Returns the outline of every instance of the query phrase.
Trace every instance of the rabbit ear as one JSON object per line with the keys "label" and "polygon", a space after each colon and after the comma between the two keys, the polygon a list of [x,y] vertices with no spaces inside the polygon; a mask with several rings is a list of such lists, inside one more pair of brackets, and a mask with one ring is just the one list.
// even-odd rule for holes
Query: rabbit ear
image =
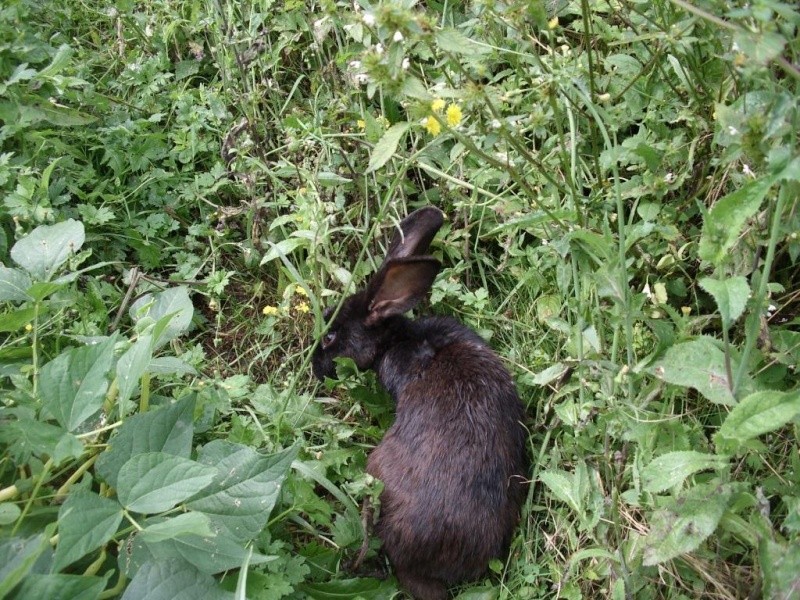
{"label": "rabbit ear", "polygon": [[440,261],[428,256],[422,257],[409,257],[396,259],[386,262],[370,283],[368,290],[368,314],[366,318],[366,324],[371,326],[388,317],[396,315],[401,315],[415,306],[423,299],[430,289],[441,266]]}
{"label": "rabbit ear", "polygon": [[426,254],[429,246],[435,235],[443,223],[443,213],[435,207],[429,206],[418,209],[400,222],[400,231],[396,231],[386,256],[384,263],[394,259],[411,256],[418,256]]}

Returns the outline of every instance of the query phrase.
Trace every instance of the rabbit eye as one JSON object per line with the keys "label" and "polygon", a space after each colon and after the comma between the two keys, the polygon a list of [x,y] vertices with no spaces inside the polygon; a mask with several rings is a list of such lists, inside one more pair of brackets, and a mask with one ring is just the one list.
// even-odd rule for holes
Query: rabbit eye
{"label": "rabbit eye", "polygon": [[323,336],[321,344],[323,349],[326,349],[332,345],[336,340],[337,335],[335,331],[329,331]]}

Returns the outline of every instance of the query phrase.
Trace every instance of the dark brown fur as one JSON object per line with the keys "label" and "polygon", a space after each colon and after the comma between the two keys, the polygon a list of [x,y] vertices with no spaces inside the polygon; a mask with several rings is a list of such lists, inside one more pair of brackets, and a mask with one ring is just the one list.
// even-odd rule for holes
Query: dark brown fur
{"label": "dark brown fur", "polygon": [[442,222],[441,212],[428,206],[415,212],[401,223],[402,234],[396,236],[381,268],[365,290],[347,299],[314,356],[314,373],[320,378],[335,375],[333,357],[349,356],[362,368],[376,369],[380,381],[396,401],[396,420],[368,459],[367,471],[384,482],[380,519],[375,530],[402,586],[419,600],[444,600],[450,585],[479,578],[485,573],[490,560],[506,554],[523,500],[527,473],[526,434],[522,425],[523,411],[513,381],[497,356],[477,334],[451,318],[432,317],[412,321],[401,315],[419,302],[429,290],[439,266],[438,261],[423,254]]}

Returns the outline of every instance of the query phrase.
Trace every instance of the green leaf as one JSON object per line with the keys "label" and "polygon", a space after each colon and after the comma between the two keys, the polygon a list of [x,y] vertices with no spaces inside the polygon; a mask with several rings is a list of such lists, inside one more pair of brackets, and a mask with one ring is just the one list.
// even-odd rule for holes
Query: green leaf
{"label": "green leaf", "polygon": [[119,389],[118,400],[120,406],[124,407],[126,402],[130,399],[140,379],[145,374],[152,357],[153,338],[149,335],[142,335],[118,360],[116,368],[117,381]]}
{"label": "green leaf", "polygon": [[49,539],[50,532],[46,531],[46,533],[27,538],[15,538],[4,540],[0,545],[0,598],[4,598],[17,584],[25,578],[41,555],[50,548]]}
{"label": "green leaf", "polygon": [[97,600],[104,589],[108,578],[92,576],[59,574],[29,574],[14,595],[14,600]]}
{"label": "green leaf", "polygon": [[541,472],[539,477],[542,482],[547,486],[556,498],[565,503],[574,511],[578,513],[582,512],[581,500],[581,496],[577,493],[573,484],[573,475],[564,471],[549,470]]}
{"label": "green leaf", "polygon": [[4,420],[0,429],[0,442],[9,446],[10,454],[16,458],[20,463],[27,463],[31,455],[39,457],[45,455],[50,456],[54,454],[56,446],[64,433],[63,428],[29,418],[21,418],[16,420]]}
{"label": "green leaf", "polygon": [[130,572],[135,572],[149,561],[163,561],[178,557],[188,562],[203,573],[214,574],[240,567],[248,561],[250,565],[263,564],[275,560],[277,556],[269,556],[255,552],[230,538],[223,533],[209,537],[203,537],[196,535],[183,535],[157,542],[147,543],[138,534],[126,543],[130,559],[126,568]]}
{"label": "green leaf", "polygon": [[730,390],[730,384],[725,366],[725,355],[708,337],[700,337],[695,340],[674,345],[667,350],[663,359],[657,363],[653,370],[655,376],[671,384],[694,388],[710,401],[718,404],[733,405],[735,400]]}
{"label": "green leaf", "polygon": [[698,248],[699,257],[716,265],[723,263],[726,258],[731,247],[736,243],[747,221],[755,215],[768,191],[777,180],[777,176],[770,176],[747,183],[741,188],[718,200],[709,211],[705,218]]}
{"label": "green leaf", "polygon": [[442,51],[458,54],[484,54],[490,52],[490,49],[473,41],[455,29],[450,28],[447,28],[436,31],[435,36],[436,43]]}
{"label": "green leaf", "polygon": [[179,558],[170,558],[163,560],[148,562],[140,568],[122,596],[122,600],[234,600],[234,594],[220,589],[215,580],[209,575],[199,572],[194,566]]}
{"label": "green leaf", "polygon": [[175,456],[160,452],[151,452],[134,456],[121,467],[117,481],[117,492],[120,502],[129,510],[142,513],[156,513],[165,511],[196,494],[212,482],[216,473],[215,469],[185,458]]}
{"label": "green leaf", "polygon": [[741,29],[737,28],[733,34],[734,43],[738,46],[741,53],[745,56],[747,61],[762,65],[766,64],[781,55],[787,42],[785,38],[779,34],[774,32],[755,32],[748,29]]}
{"label": "green leaf", "polygon": [[108,375],[114,359],[113,348],[117,338],[116,333],[99,344],[69,349],[42,367],[40,377],[40,389],[43,405],[63,427],[72,432],[101,409],[109,384]]}
{"label": "green leaf", "polygon": [[353,598],[363,598],[367,600],[388,600],[397,594],[396,587],[389,581],[370,578],[354,578],[315,583],[305,583],[298,586],[299,590],[314,600],[339,600]]}
{"label": "green leaf", "polygon": [[0,503],[0,526],[4,526],[9,525],[15,522],[21,514],[21,509],[18,505],[11,502]]}
{"label": "green leaf", "polygon": [[132,457],[143,453],[160,452],[185,458],[190,455],[193,432],[193,418],[195,398],[192,394],[173,404],[141,414],[133,415],[125,420],[115,436],[109,442],[110,448],[101,454],[97,461],[95,468],[98,475],[113,487],[117,487],[117,477],[122,466]]}
{"label": "green leaf", "polygon": [[283,256],[289,256],[293,251],[299,247],[308,245],[308,240],[296,237],[291,237],[276,243],[270,243],[271,248],[260,261],[260,265],[266,264]]}
{"label": "green leaf", "polygon": [[32,323],[36,315],[36,310],[33,306],[0,314],[0,332],[8,333],[18,331],[28,324]]}
{"label": "green leaf", "polygon": [[715,442],[722,443],[728,440],[739,442],[743,442],[782,427],[800,414],[800,391],[796,390],[791,392],[771,391],[759,391],[748,396],[732,409],[715,436]]}
{"label": "green leaf", "polygon": [[35,278],[46,281],[50,279],[58,268],[72,255],[76,253],[82,246],[85,240],[84,226],[81,222],[70,219],[54,225],[43,225],[36,228],[28,235],[17,242],[11,250],[11,258]]}
{"label": "green leaf", "polygon": [[264,456],[247,447],[218,440],[205,445],[199,453],[198,462],[216,469],[217,473],[213,485],[209,486],[187,504],[188,508],[202,512],[214,518],[214,522],[222,526],[233,539],[246,541],[258,536],[266,524],[287,473],[298,452],[297,445],[274,455]]}
{"label": "green leaf", "polygon": [[57,50],[50,63],[36,74],[35,78],[42,79],[50,78],[64,70],[69,64],[70,59],[73,55],[73,51],[70,46],[66,44],[62,44]]}
{"label": "green leaf", "polygon": [[764,536],[759,545],[759,560],[763,581],[762,586],[763,598],[774,599],[787,599],[796,598],[800,587],[800,541],[794,540],[787,543],[775,542]]}
{"label": "green leaf", "polygon": [[185,535],[192,534],[204,537],[210,537],[215,534],[211,529],[211,521],[207,515],[199,512],[191,511],[167,519],[159,522],[148,525],[141,533],[141,539],[147,543],[155,543]]}
{"label": "green leaf", "polygon": [[731,499],[733,492],[732,486],[727,484],[720,485],[710,483],[693,487],[669,502],[667,506],[656,511],[650,519],[651,529],[645,540],[643,562],[644,566],[653,566],[694,550],[714,532]]}
{"label": "green leaf", "polygon": [[411,126],[406,122],[400,122],[390,127],[376,144],[371,154],[366,173],[370,173],[384,166],[396,151],[400,140],[409,128]]}
{"label": "green leaf", "polygon": [[54,560],[53,571],[57,572],[107,543],[117,531],[123,516],[122,509],[117,502],[87,491],[73,491],[59,510],[58,526],[59,538]]}
{"label": "green leaf", "polygon": [[0,265],[0,301],[24,302],[31,299],[27,292],[32,283],[30,276],[27,272],[17,269],[10,268]]}
{"label": "green leaf", "polygon": [[736,276],[721,280],[717,280],[709,278],[701,278],[699,282],[701,287],[707,292],[713,296],[718,307],[724,326],[728,327],[740,317],[744,310],[751,291],[746,278],[742,276]]}
{"label": "green leaf", "polygon": [[724,458],[695,451],[677,451],[667,453],[656,458],[645,467],[642,472],[642,486],[645,491],[656,493],[664,491],[682,483],[686,478],[695,473],[703,470],[724,468],[729,462]]}
{"label": "green leaf", "polygon": [[185,333],[189,328],[193,314],[193,306],[186,287],[180,286],[165,290],[157,294],[146,294],[134,303],[129,310],[132,319],[137,323],[146,318],[155,322],[153,329],[154,347],[155,349]]}

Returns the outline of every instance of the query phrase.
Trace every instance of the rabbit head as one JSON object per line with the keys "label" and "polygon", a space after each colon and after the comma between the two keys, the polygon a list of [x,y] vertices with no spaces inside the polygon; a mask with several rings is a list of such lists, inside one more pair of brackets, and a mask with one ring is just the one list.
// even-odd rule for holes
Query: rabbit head
{"label": "rabbit head", "polygon": [[[313,357],[313,372],[318,379],[335,376],[334,357],[350,357],[360,369],[372,368],[388,346],[403,314],[415,307],[429,291],[441,266],[440,262],[426,253],[433,238],[443,222],[443,214],[437,208],[425,207],[414,212],[403,220],[391,243],[383,263],[364,289],[346,299],[334,320],[330,322]],[[324,314],[326,321],[330,319],[333,309],[327,309]]]}

